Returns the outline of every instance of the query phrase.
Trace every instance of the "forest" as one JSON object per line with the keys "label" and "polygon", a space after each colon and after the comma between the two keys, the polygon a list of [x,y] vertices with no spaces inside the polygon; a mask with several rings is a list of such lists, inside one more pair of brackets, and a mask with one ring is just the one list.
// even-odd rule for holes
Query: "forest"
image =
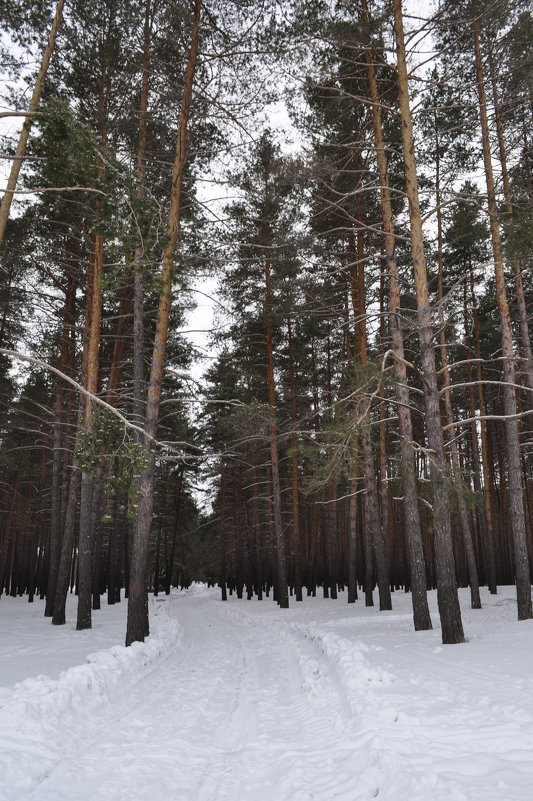
{"label": "forest", "polygon": [[[288,607],[318,594],[333,600],[347,588],[347,601],[390,611],[398,594],[410,593],[414,630],[431,629],[427,592],[436,588],[443,644],[465,641],[457,590],[469,587],[472,610],[481,607],[480,588],[515,584],[518,621],[533,618],[530,574],[533,557],[533,357],[529,328],[533,298],[533,14],[525,0],[85,0],[5,0],[1,10],[0,215],[0,594],[46,599],[45,616],[62,626],[68,593],[77,594],[77,630],[89,629],[101,605],[127,601],[126,646],[149,635],[148,597],[201,580],[229,594]],[[209,329],[201,346],[192,329]],[[209,306],[208,323],[193,309]]]}

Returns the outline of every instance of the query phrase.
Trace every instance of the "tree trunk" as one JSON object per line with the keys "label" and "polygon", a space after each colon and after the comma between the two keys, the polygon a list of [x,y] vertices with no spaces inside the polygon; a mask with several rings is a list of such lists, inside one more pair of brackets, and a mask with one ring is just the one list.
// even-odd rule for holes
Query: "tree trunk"
{"label": "tree trunk", "polygon": [[[82,470],[80,505],[80,525],[78,559],[78,597],[77,630],[92,628],[91,614],[93,541],[92,518],[93,478],[87,470]],[[102,299],[101,277],[103,273],[103,238],[97,234],[93,241],[93,251],[88,279],[88,294],[90,290],[90,314],[89,337],[87,353],[87,366],[86,389],[95,396],[98,388],[98,364]],[[84,430],[90,434],[93,428],[93,403],[90,397],[85,397]]]}
{"label": "tree trunk", "polygon": [[62,625],[66,623],[65,613],[66,599],[68,591],[71,572],[72,560],[76,529],[77,503],[78,501],[81,473],[78,467],[74,462],[72,469],[70,480],[69,492],[59,567],[57,579],[57,584],[52,622],[55,625]]}
{"label": "tree trunk", "polygon": [[441,425],[439,398],[433,341],[433,332],[422,231],[422,224],[419,206],[417,178],[404,39],[402,5],[401,0],[393,0],[394,12],[394,23],[397,49],[398,81],[403,150],[409,211],[412,255],[417,301],[419,337],[423,375],[427,430],[430,453],[433,487],[433,517],[438,605],[442,628],[442,641],[446,644],[465,642],[457,590],[450,523],[449,504],[443,434]]}
{"label": "tree trunk", "polygon": [[496,295],[500,319],[503,362],[503,403],[505,417],[507,463],[509,491],[510,519],[511,523],[519,620],[533,618],[530,576],[522,485],[520,452],[515,385],[515,375],[511,325],[506,290],[501,246],[498,214],[493,176],[482,62],[475,0],[472,1],[473,20],[472,25],[474,42],[476,74],[482,135],[483,155],[487,188],[488,204],[496,286]]}
{"label": "tree trunk", "polygon": [[[488,526],[485,506],[480,504],[477,509],[485,558],[485,564],[486,580],[491,594],[495,594],[496,588],[494,553],[492,534]],[[464,318],[465,340],[469,389],[470,417],[476,418],[475,389],[471,359],[472,349],[471,344],[470,321],[468,316],[467,295],[467,278],[465,275],[464,288]],[[471,426],[471,436],[473,469],[474,489],[479,499],[483,498],[483,492],[481,478],[481,460],[479,450],[477,423],[473,422]]]}
{"label": "tree trunk", "polygon": [[[134,281],[133,328],[133,373],[134,419],[137,425],[142,425],[145,413],[146,392],[144,366],[144,272],[142,261],[144,255],[142,242],[138,242],[135,251],[132,266]],[[143,56],[139,122],[139,131],[137,157],[137,176],[138,180],[137,197],[141,202],[145,196],[146,157],[147,127],[147,117],[149,93],[149,79],[151,40],[151,0],[146,0],[143,39]]]}
{"label": "tree trunk", "polygon": [[291,321],[289,316],[288,321],[288,342],[290,366],[291,386],[291,439],[292,455],[291,459],[292,467],[292,495],[293,535],[292,539],[294,554],[293,552],[295,584],[295,594],[297,602],[302,601],[301,543],[300,540],[300,528],[298,494],[298,459],[297,444],[296,421],[296,387],[294,361],[294,354],[291,325]]}
{"label": "tree trunk", "polygon": [[51,57],[54,49],[56,37],[62,19],[64,0],[58,0],[47,44],[44,51],[40,67],[28,108],[27,116],[25,118],[14,155],[5,193],[0,206],[0,247],[2,246],[11,206],[26,148],[34,116],[38,106]]}
{"label": "tree trunk", "polygon": [[281,490],[280,486],[276,415],[276,407],[272,337],[271,312],[271,286],[270,261],[268,256],[265,260],[266,321],[266,346],[268,395],[270,410],[270,433],[269,437],[272,485],[272,497],[276,546],[276,582],[277,592],[276,597],[280,608],[288,608],[289,602],[286,567],[285,547],[281,508]]}
{"label": "tree trunk", "polygon": [[172,537],[170,550],[165,568],[165,594],[168,595],[170,594],[174,565],[179,528],[180,519],[181,499],[184,468],[181,464],[178,473],[178,477],[176,495],[176,503],[174,517],[174,523],[172,533]]}
{"label": "tree trunk", "polygon": [[[52,617],[53,614],[61,548],[61,528],[62,516],[61,511],[62,493],[63,455],[64,395],[63,381],[58,378],[56,392],[52,468],[51,526],[50,539],[50,561],[44,617]],[[68,276],[63,317],[59,369],[62,373],[66,373],[69,353],[69,336],[76,290],[74,275],[72,271]]]}
{"label": "tree trunk", "polygon": [[111,526],[109,528],[109,538],[108,545],[109,551],[108,566],[108,605],[114,605],[120,598],[120,584],[119,580],[120,572],[120,541],[119,518],[119,510],[118,493],[115,493],[113,501],[113,518]]}
{"label": "tree trunk", "polygon": [[152,515],[155,474],[155,458],[153,443],[156,436],[171,302],[173,263],[178,239],[183,175],[188,153],[188,125],[198,50],[198,40],[202,0],[195,0],[190,49],[185,77],[177,144],[174,164],[166,246],[163,255],[161,275],[161,286],[145,418],[145,436],[144,447],[148,465],[142,473],[138,482],[139,502],[135,522],[130,567],[126,645],[136,641],[144,641],[147,630],[145,591],[147,557]]}
{"label": "tree trunk", "polygon": [[[220,546],[221,550],[220,559],[220,575],[219,584],[221,591],[221,601],[227,601],[227,587],[226,564],[226,547],[227,549],[226,534],[225,507],[225,463],[224,456],[222,453],[221,460],[221,500],[220,523]],[[222,442],[222,450],[224,450],[224,445]]]}
{"label": "tree trunk", "polygon": [[[348,542],[348,603],[355,603],[358,597],[357,588],[357,564],[356,562],[357,548],[356,544],[357,540],[357,480],[353,477],[350,481],[349,523]],[[352,469],[356,468],[356,462],[352,459]]]}
{"label": "tree trunk", "polygon": [[[482,419],[480,423],[481,449],[481,465],[483,473],[485,512],[487,527],[489,568],[489,589],[492,594],[496,594],[497,590],[495,567],[495,546],[494,517],[492,497],[493,480],[491,476],[492,456],[487,428],[488,422]],[[476,360],[476,371],[479,412],[481,417],[485,417],[485,408],[481,356],[481,347],[477,304],[474,287],[474,278],[471,262],[469,268],[470,289],[474,329]]]}
{"label": "tree trunk", "polygon": [[452,475],[457,492],[457,504],[462,534],[466,553],[471,595],[471,607],[475,609],[481,608],[478,573],[475,555],[472,532],[465,500],[463,496],[464,485],[461,479],[461,473],[458,450],[455,435],[448,364],[447,359],[446,330],[444,314],[443,277],[443,243],[440,180],[440,144],[438,136],[437,122],[435,118],[436,150],[435,166],[436,170],[437,243],[438,272],[439,328],[440,352],[442,367],[443,388],[446,423],[450,431],[450,456]]}
{"label": "tree trunk", "polygon": [[[364,498],[365,520],[365,558],[367,562],[365,574],[365,593],[366,605],[373,605],[372,595],[373,579],[372,562],[375,561],[380,603],[380,610],[390,610],[392,605],[389,581],[389,572],[383,527],[380,513],[379,500],[373,449],[368,431],[370,408],[365,418],[361,419],[362,430],[360,436],[366,491]],[[358,335],[357,340],[357,361],[361,365],[363,381],[368,379],[365,373],[367,358],[366,303],[364,265],[365,261],[361,195],[357,194],[357,219],[358,223],[357,234],[357,309],[353,309],[357,320]]]}
{"label": "tree trunk", "polygon": [[[530,338],[525,294],[523,285],[520,261],[516,259],[512,259],[518,315],[521,348],[523,355],[524,367],[523,371],[526,385],[530,391],[527,395],[527,405],[530,409],[533,405],[533,356]],[[501,119],[499,97],[491,48],[489,44],[489,59],[494,106],[494,111],[499,148],[505,204],[508,225],[512,228],[513,218],[513,209],[507,165],[506,149]]]}

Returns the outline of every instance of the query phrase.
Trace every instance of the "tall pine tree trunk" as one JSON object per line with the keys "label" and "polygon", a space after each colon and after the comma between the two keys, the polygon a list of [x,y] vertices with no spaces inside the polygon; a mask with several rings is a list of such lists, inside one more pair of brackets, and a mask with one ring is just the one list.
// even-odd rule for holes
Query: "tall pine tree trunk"
{"label": "tall pine tree trunk", "polygon": [[503,404],[505,417],[507,466],[509,489],[509,500],[518,606],[518,620],[533,618],[530,573],[522,485],[520,448],[518,428],[512,331],[507,298],[498,216],[491,156],[485,91],[478,22],[476,18],[476,2],[472,1],[473,20],[472,24],[474,44],[476,74],[482,135],[483,156],[487,189],[488,204],[496,286],[496,295],[500,319],[503,362]]}
{"label": "tall pine tree trunk", "polygon": [[[91,613],[93,543],[92,514],[92,505],[94,485],[92,475],[87,469],[83,469],[81,479],[79,549],[78,547],[78,594],[77,631],[92,627]],[[93,251],[88,279],[91,294],[89,336],[88,346],[86,388],[91,394],[96,395],[98,387],[98,363],[102,298],[101,278],[103,271],[103,239],[99,234],[93,237]],[[86,433],[91,434],[93,430],[93,403],[91,397],[86,397],[85,404],[83,428]]]}
{"label": "tall pine tree trunk", "polygon": [[[136,424],[141,425],[144,419],[146,394],[144,366],[144,271],[142,263],[144,254],[142,242],[138,242],[136,246],[132,266],[134,281],[133,326],[133,377],[134,417]],[[146,0],[143,36],[143,53],[137,157],[137,199],[142,202],[145,196],[147,125],[147,118],[149,94],[149,72],[150,66],[152,10],[151,5],[151,0]]]}
{"label": "tall pine tree trunk", "polygon": [[139,501],[134,527],[130,566],[126,646],[135,641],[144,641],[148,626],[145,598],[146,571],[150,530],[151,526],[155,477],[155,455],[152,443],[156,437],[171,303],[173,263],[178,239],[183,175],[188,153],[188,127],[197,57],[201,7],[203,0],[195,0],[191,34],[191,43],[185,77],[176,151],[173,173],[166,247],[163,256],[161,275],[161,286],[144,425],[146,437],[144,445],[147,464],[140,477],[138,485]]}
{"label": "tall pine tree trunk", "polygon": [[297,443],[296,420],[296,387],[294,361],[294,352],[292,336],[291,321],[290,316],[288,319],[288,342],[290,366],[291,384],[291,440],[292,454],[291,458],[292,476],[292,503],[293,525],[293,553],[296,601],[302,601],[302,587],[301,550],[298,493],[298,458]]}
{"label": "tall pine tree trunk", "polygon": [[[45,610],[45,617],[52,617],[54,608],[58,569],[61,554],[62,516],[61,512],[63,467],[64,411],[64,389],[62,379],[59,379],[56,390],[52,470],[52,498],[50,544],[50,560]],[[62,329],[59,371],[66,373],[68,361],[68,351],[70,327],[73,314],[76,286],[73,270],[67,277],[67,282]]]}
{"label": "tall pine tree trunk", "polygon": [[286,567],[285,545],[281,509],[281,493],[279,473],[279,464],[277,434],[276,409],[272,336],[271,307],[272,292],[271,287],[270,260],[267,256],[265,263],[266,317],[266,343],[268,396],[270,411],[269,437],[272,485],[272,497],[276,546],[276,584],[277,588],[276,599],[281,608],[288,608],[289,602]]}
{"label": "tall pine tree trunk", "polygon": [[[521,348],[523,356],[523,371],[526,385],[530,391],[527,395],[527,405],[530,409],[533,405],[533,355],[531,345],[525,295],[522,277],[521,267],[519,259],[512,259],[517,306]],[[490,74],[493,92],[494,110],[500,157],[505,205],[508,224],[511,228],[513,221],[513,209],[507,163],[506,149],[501,118],[499,97],[495,72],[491,49],[489,49]]]}
{"label": "tall pine tree trunk", "polygon": [[[481,443],[481,464],[483,475],[485,514],[487,526],[487,549],[489,564],[489,589],[492,594],[496,594],[497,590],[495,562],[495,556],[494,505],[492,499],[492,492],[494,484],[491,476],[492,464],[492,457],[488,432],[488,422],[482,419],[479,423]],[[483,384],[481,350],[479,323],[472,265],[470,261],[469,268],[469,278],[475,341],[477,390],[479,410],[481,418],[485,416],[485,406]]]}
{"label": "tall pine tree trunk", "polygon": [[[390,333],[395,356],[394,365],[401,454],[404,518],[407,535],[414,623],[415,630],[426,630],[432,628],[427,598],[426,572],[418,500],[417,479],[408,383],[401,323],[400,288],[396,261],[394,225],[390,195],[387,158],[383,138],[380,107],[372,53],[368,47],[365,52],[370,99],[372,103],[374,138],[381,196],[380,206],[385,243],[385,260],[389,281]],[[368,14],[367,1],[363,0],[362,6],[365,21],[368,25]]]}
{"label": "tall pine tree trunk", "polygon": [[[475,386],[473,378],[470,321],[468,314],[467,296],[468,288],[468,277],[465,275],[464,286],[464,316],[465,344],[467,363],[467,369],[469,389],[470,416],[473,420],[471,427],[471,436],[473,469],[474,489],[479,499],[483,497],[481,477],[481,460],[478,441],[477,422],[473,419],[476,417]],[[496,588],[494,553],[492,534],[488,526],[485,506],[480,505],[477,510],[484,550],[486,579],[491,594],[495,594]]]}
{"label": "tall pine tree trunk", "polygon": [[452,474],[457,493],[457,503],[461,528],[466,554],[471,595],[471,608],[481,608],[478,573],[471,526],[463,492],[464,485],[461,479],[461,473],[458,450],[455,435],[449,372],[447,357],[446,329],[444,313],[443,276],[444,269],[443,258],[443,240],[440,179],[440,146],[437,123],[435,118],[436,151],[435,167],[436,189],[438,282],[440,359],[441,357],[444,402],[447,428],[451,431],[449,445]]}
{"label": "tall pine tree trunk", "polygon": [[418,192],[418,182],[415,157],[404,38],[402,4],[401,0],[393,0],[398,72],[398,82],[403,152],[409,209],[410,229],[414,276],[417,300],[419,340],[423,375],[427,430],[433,487],[433,522],[438,604],[442,628],[442,639],[445,644],[464,642],[464,636],[456,582],[449,508],[449,496],[443,434],[441,423],[439,397],[433,340],[433,332]]}

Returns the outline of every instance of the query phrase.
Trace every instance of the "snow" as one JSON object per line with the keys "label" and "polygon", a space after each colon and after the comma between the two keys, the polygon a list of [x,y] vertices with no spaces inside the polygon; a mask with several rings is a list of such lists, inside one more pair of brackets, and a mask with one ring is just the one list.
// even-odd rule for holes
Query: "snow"
{"label": "snow", "polygon": [[500,588],[498,596],[482,593],[483,610],[470,610],[468,590],[459,591],[468,643],[442,647],[434,593],[429,594],[435,631],[413,632],[409,595],[394,592],[392,613],[364,607],[364,599],[349,607],[342,592],[337,601],[309,598],[282,611],[271,601],[219,600],[219,591],[195,584],[190,590],[151,600],[151,635],[145,643],[124,649],[125,603],[94,613],[92,631],[75,632],[75,598],[69,598],[67,627],[54,627],[43,616],[43,603],[2,597],[0,604],[0,801],[251,801],[530,801],[533,796],[533,621],[517,623],[514,587]]}

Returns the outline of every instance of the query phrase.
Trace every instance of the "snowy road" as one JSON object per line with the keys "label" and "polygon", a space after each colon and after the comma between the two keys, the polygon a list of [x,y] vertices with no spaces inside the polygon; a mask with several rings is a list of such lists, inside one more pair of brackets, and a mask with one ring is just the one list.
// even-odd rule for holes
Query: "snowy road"
{"label": "snowy road", "polygon": [[[0,658],[0,801],[241,801],[478,801],[530,801],[533,796],[533,623],[514,623],[515,606],[510,588],[496,598],[484,597],[485,609],[475,613],[463,607],[469,644],[441,648],[439,632],[412,632],[408,596],[396,595],[392,614],[314,598],[283,612],[270,602],[218,601],[218,592],[199,588],[155,602],[154,633],[145,646],[107,649],[57,678],[28,679],[13,689],[2,678],[17,674],[14,662]],[[34,614],[25,633],[60,638],[65,651],[76,632],[51,630]],[[5,607],[24,618],[23,600],[1,599],[0,635]],[[37,673],[40,659],[52,666],[45,647],[31,647]],[[104,626],[87,637],[87,648],[106,636]],[[123,616],[123,607],[104,614]],[[55,661],[60,668],[62,650],[58,648]]]}

